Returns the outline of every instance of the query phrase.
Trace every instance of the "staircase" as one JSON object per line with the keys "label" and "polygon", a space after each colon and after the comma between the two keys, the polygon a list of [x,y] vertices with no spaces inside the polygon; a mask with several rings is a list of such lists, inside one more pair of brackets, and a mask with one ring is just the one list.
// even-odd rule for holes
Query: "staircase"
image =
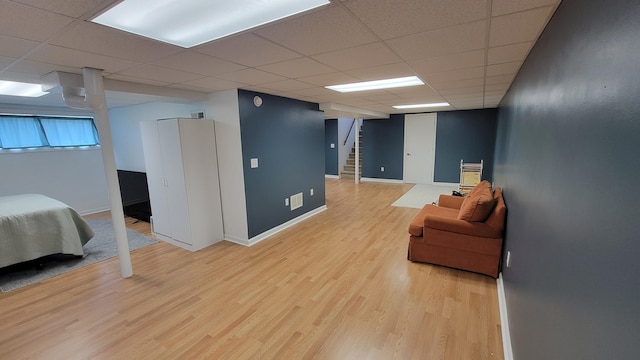
{"label": "staircase", "polygon": [[[340,174],[340,178],[344,178],[355,179],[355,146],[354,146],[349,156],[343,169]],[[362,175],[362,149],[363,151],[362,142],[362,134],[360,131],[359,138],[359,145],[360,157],[359,172],[360,178]]]}

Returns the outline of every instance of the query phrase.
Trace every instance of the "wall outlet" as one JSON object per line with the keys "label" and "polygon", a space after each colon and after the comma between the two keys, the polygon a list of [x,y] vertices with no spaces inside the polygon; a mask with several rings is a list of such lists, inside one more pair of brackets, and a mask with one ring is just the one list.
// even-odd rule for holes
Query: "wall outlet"
{"label": "wall outlet", "polygon": [[251,168],[258,168],[259,165],[258,158],[251,158],[250,160],[250,164]]}
{"label": "wall outlet", "polygon": [[510,251],[507,251],[506,262],[506,266],[508,269],[511,265],[511,255]]}
{"label": "wall outlet", "polygon": [[330,149],[331,147],[332,149],[335,148],[335,144],[333,143],[331,143],[330,145]]}
{"label": "wall outlet", "polygon": [[384,172],[385,170],[384,166],[381,167],[381,172]]}
{"label": "wall outlet", "polygon": [[288,208],[289,204],[289,198],[287,198],[289,197],[285,198],[285,206],[287,206]]}
{"label": "wall outlet", "polygon": [[312,187],[310,190],[310,195],[313,196],[314,194],[314,190]]}

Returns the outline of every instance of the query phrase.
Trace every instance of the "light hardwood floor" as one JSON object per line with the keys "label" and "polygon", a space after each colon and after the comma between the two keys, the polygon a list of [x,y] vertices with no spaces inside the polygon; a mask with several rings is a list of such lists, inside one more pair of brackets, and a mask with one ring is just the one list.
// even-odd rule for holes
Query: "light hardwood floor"
{"label": "light hardwood floor", "polygon": [[[491,277],[406,260],[408,223],[419,210],[389,206],[412,185],[368,183],[357,185],[347,180],[328,179],[326,189],[328,210],[249,248],[224,242],[194,253],[161,242],[132,252],[134,276],[128,279],[120,279],[118,259],[113,258],[10,293],[0,295],[0,359],[11,359],[391,359],[503,359],[496,282]],[[150,235],[149,224],[129,222],[128,227]]]}

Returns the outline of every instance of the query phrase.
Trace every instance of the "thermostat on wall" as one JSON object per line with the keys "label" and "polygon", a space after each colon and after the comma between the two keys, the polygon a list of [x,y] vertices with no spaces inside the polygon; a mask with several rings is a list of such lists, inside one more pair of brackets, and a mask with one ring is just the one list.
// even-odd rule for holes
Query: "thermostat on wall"
{"label": "thermostat on wall", "polygon": [[255,96],[253,99],[254,104],[256,107],[260,107],[262,105],[262,101],[263,102],[261,97],[259,96]]}

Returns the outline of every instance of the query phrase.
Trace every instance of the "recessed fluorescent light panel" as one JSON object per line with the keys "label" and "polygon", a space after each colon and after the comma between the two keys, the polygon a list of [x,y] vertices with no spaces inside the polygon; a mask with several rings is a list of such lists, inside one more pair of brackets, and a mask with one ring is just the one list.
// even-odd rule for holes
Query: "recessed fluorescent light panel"
{"label": "recessed fluorescent light panel", "polygon": [[221,38],[281,19],[328,4],[329,0],[171,0],[124,0],[92,20],[93,22],[164,42],[188,48]]}
{"label": "recessed fluorescent light panel", "polygon": [[48,94],[47,92],[43,92],[40,84],[25,83],[9,81],[0,80],[0,95],[4,95],[26,97],[39,97]]}
{"label": "recessed fluorescent light panel", "polygon": [[329,89],[341,92],[350,92],[371,90],[413,86],[424,85],[424,82],[414,75],[409,77],[406,77],[371,81],[347,84],[339,85],[325,86]]}
{"label": "recessed fluorescent light panel", "polygon": [[443,102],[439,103],[433,103],[421,104],[401,105],[393,106],[394,108],[399,109],[409,109],[420,108],[441,107],[449,106],[451,105],[447,102]]}

